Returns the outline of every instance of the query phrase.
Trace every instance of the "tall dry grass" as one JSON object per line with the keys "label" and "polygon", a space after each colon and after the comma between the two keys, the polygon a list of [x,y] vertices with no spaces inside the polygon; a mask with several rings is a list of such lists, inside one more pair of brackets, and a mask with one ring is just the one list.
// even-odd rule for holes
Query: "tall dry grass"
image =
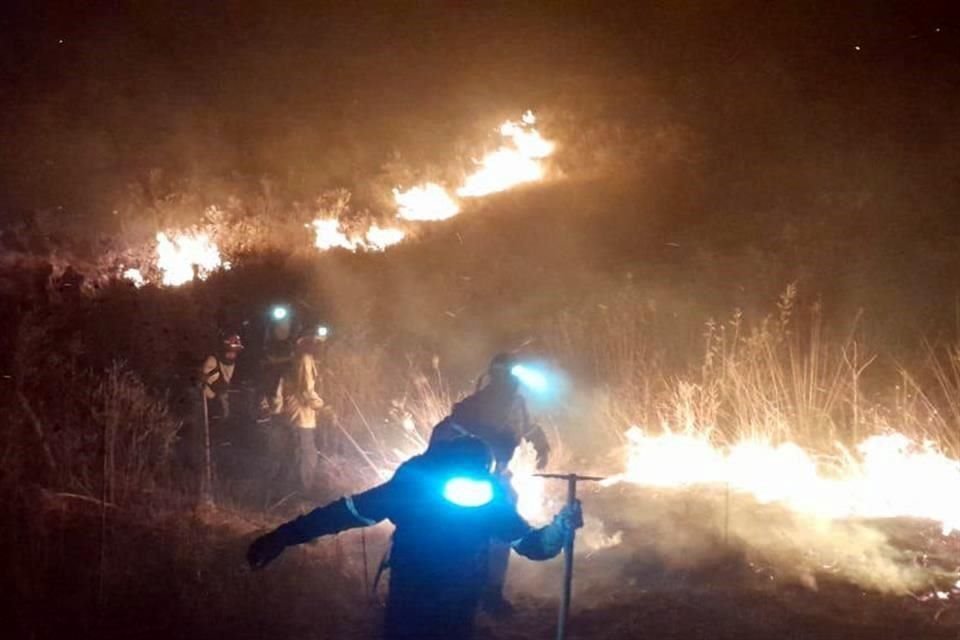
{"label": "tall dry grass", "polygon": [[852,445],[873,433],[896,430],[919,441],[934,440],[946,451],[960,454],[960,342],[933,345],[925,343],[925,357],[907,361],[866,339],[869,316],[857,315],[842,329],[826,326],[820,302],[801,303],[797,286],[789,285],[766,315],[749,317],[737,309],[724,319],[705,319],[698,334],[684,332],[683,325],[658,316],[657,305],[629,292],[580,314],[560,316],[552,322],[543,341],[548,352],[577,375],[577,382],[595,389],[587,401],[608,442],[615,442],[630,425],[656,429],[708,431],[720,442],[759,437],[776,442],[789,440],[816,450]]}

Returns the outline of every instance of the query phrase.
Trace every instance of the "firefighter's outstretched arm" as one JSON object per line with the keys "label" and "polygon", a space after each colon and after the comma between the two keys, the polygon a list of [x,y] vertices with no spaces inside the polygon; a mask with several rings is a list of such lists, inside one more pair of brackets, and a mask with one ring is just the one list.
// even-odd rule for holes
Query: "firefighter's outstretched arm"
{"label": "firefighter's outstretched arm", "polygon": [[247,553],[247,560],[252,569],[261,569],[281,554],[286,547],[301,544],[323,536],[334,534],[351,529],[373,525],[389,517],[393,491],[393,482],[387,482],[362,493],[342,498],[310,512],[286,523],[271,532],[257,538],[250,546]]}
{"label": "firefighter's outstretched arm", "polygon": [[546,560],[557,556],[562,550],[565,542],[573,531],[583,526],[582,512],[580,502],[576,501],[571,505],[567,505],[557,514],[549,525],[536,529],[532,529],[518,540],[513,542],[512,547],[521,555],[533,560]]}

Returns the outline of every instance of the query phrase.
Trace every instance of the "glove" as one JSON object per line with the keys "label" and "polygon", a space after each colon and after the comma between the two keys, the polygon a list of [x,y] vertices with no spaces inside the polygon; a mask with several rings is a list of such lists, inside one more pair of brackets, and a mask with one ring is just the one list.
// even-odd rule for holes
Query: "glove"
{"label": "glove", "polygon": [[247,561],[252,570],[257,570],[261,569],[271,562],[282,553],[286,546],[276,531],[258,537],[251,545],[247,552]]}
{"label": "glove", "polygon": [[554,524],[562,530],[565,538],[574,532],[574,531],[583,527],[584,523],[582,512],[582,506],[580,500],[576,500],[571,504],[566,505],[554,518]]}
{"label": "glove", "polygon": [[554,518],[550,525],[543,529],[542,542],[543,547],[549,557],[555,556],[559,552],[575,530],[583,526],[582,508],[579,500],[575,500],[573,504],[565,506]]}

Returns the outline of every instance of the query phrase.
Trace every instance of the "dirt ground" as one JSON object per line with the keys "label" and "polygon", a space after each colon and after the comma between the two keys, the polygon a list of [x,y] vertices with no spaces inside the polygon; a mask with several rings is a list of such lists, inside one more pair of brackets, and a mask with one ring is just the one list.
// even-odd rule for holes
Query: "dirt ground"
{"label": "dirt ground", "polygon": [[[365,594],[363,551],[366,547],[367,586],[386,543],[387,528],[374,529],[362,536],[356,531],[290,551],[265,571],[253,574],[243,564],[243,552],[249,541],[268,521],[235,510],[178,510],[113,513],[89,502],[41,493],[6,508],[6,518],[18,518],[17,525],[5,527],[5,585],[14,605],[16,637],[40,639],[57,637],[138,638],[375,638],[382,609]],[[616,554],[590,553],[577,556],[577,588],[569,637],[589,640],[647,637],[667,639],[867,638],[956,639],[960,633],[960,602],[873,593],[828,575],[816,576],[815,584],[784,578],[732,555],[709,566],[680,570],[652,561],[645,551],[634,553],[621,547]],[[480,639],[513,640],[554,637],[561,561],[535,565],[516,558],[511,571],[511,595],[517,606],[517,615],[506,621],[480,620]]]}

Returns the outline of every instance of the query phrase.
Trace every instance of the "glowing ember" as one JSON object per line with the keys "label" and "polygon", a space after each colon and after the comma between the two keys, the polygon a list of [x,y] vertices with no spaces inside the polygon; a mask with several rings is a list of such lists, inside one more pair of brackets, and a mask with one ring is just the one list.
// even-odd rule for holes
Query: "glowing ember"
{"label": "glowing ember", "polygon": [[146,285],[146,280],[140,270],[135,268],[128,268],[122,272],[122,278],[132,283],[137,289]]}
{"label": "glowing ember", "polygon": [[363,233],[348,233],[343,227],[340,221],[334,218],[313,220],[312,225],[315,232],[315,246],[323,251],[335,248],[341,248],[353,252],[358,250],[381,251],[402,241],[406,234],[403,230],[395,228],[384,228],[374,224],[370,225]]}
{"label": "glowing ember", "polygon": [[435,183],[427,183],[402,192],[396,188],[393,192],[395,200],[398,206],[398,218],[414,221],[436,221],[448,219],[456,215],[460,209],[457,203],[442,186]]}
{"label": "glowing ember", "polygon": [[507,121],[499,128],[500,134],[510,142],[488,154],[480,161],[478,170],[466,178],[464,185],[457,190],[457,195],[464,197],[478,197],[506,190],[523,183],[541,180],[545,174],[545,169],[540,161],[554,152],[555,144],[544,139],[534,127],[536,120],[533,114],[527,111],[520,122]]}
{"label": "glowing ember", "polygon": [[177,233],[171,238],[161,231],[156,237],[157,243],[157,266],[162,274],[162,284],[170,286],[178,286],[191,281],[196,277],[202,280],[215,270],[223,265],[218,247],[206,233]]}
{"label": "glowing ember", "polygon": [[650,436],[634,426],[627,433],[627,467],[625,472],[606,483],[625,482],[652,487],[681,487],[695,485],[719,485],[751,495],[761,503],[780,503],[797,512],[828,519],[908,517],[935,521],[941,524],[945,535],[960,527],[960,504],[943,498],[941,492],[945,487],[960,487],[960,462],[947,457],[932,442],[916,443],[900,433],[872,436],[857,446],[858,456],[845,455],[827,469],[817,458],[793,443],[772,444],[759,440],[744,440],[726,448],[716,447],[704,433],[673,433],[668,431],[658,436]]}

